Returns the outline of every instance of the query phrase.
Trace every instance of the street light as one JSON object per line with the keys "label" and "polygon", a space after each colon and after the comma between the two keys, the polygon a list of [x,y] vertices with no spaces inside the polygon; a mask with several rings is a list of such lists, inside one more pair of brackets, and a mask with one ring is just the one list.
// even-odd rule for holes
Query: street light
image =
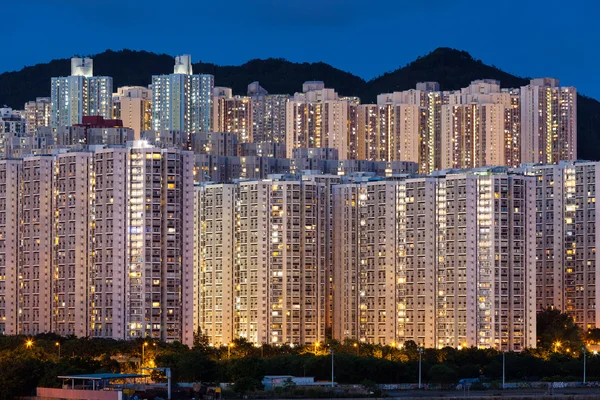
{"label": "street light", "polygon": [[144,361],[145,347],[149,344],[146,342],[144,342],[142,348],[142,355],[141,364],[143,367]]}
{"label": "street light", "polygon": [[25,344],[28,349],[30,349],[33,345],[33,340],[29,339],[28,339]]}
{"label": "street light", "polygon": [[230,343],[229,343],[227,347],[228,349],[228,358],[232,357],[231,356],[231,348],[234,347],[234,343],[232,342]]}
{"label": "street light", "polygon": [[315,350],[314,351],[315,355],[317,354],[317,350],[320,345],[320,344],[318,341],[314,343]]}
{"label": "street light", "polygon": [[360,348],[358,342],[356,342],[352,345],[356,348],[356,355],[359,356]]}
{"label": "street light", "polygon": [[561,345],[562,345],[560,341],[555,341],[554,344],[555,352],[557,352]]}
{"label": "street light", "polygon": [[56,346],[58,347],[58,357],[60,360],[61,356],[61,346],[60,342],[56,342],[55,345]]}
{"label": "street light", "polygon": [[334,385],[334,352],[333,347],[330,351],[331,355],[331,386],[333,389]]}
{"label": "street light", "polygon": [[424,349],[421,347],[418,348],[419,358],[419,371],[418,388],[421,389],[421,384],[422,366],[422,356]]}
{"label": "street light", "polygon": [[586,382],[586,350],[585,346],[582,347],[583,357],[583,384],[587,383]]}

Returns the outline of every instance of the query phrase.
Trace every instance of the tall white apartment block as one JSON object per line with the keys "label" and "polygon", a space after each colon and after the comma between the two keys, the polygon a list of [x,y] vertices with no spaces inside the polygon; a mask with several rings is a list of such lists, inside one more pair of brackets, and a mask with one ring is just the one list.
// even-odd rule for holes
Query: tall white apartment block
{"label": "tall white apartment block", "polygon": [[585,330],[596,328],[600,323],[598,304],[600,297],[600,287],[597,283],[600,272],[596,251],[600,243],[600,236],[597,231],[599,215],[596,211],[596,189],[600,181],[600,163],[564,161],[556,165],[527,166],[528,172],[536,177],[537,199],[536,225],[537,307],[538,312],[548,307],[553,307],[569,314],[580,327]]}
{"label": "tall white apartment block", "polygon": [[113,118],[123,121],[123,126],[133,129],[135,133],[135,140],[140,140],[141,132],[152,129],[152,90],[145,87],[133,87],[130,86],[118,88],[116,93],[113,94]]}
{"label": "tall white apartment block", "polygon": [[436,182],[434,178],[404,181],[368,181],[334,186],[333,193],[334,310],[333,335],[339,340],[349,338],[368,343],[389,344],[413,340],[425,346],[435,347],[434,333],[435,313],[434,273],[435,257],[435,204]]}
{"label": "tall white apartment block", "polygon": [[530,84],[521,88],[521,127],[522,131],[521,150],[523,163],[542,163],[555,164],[562,160],[577,160],[577,90],[573,87],[560,87],[558,79],[546,78],[532,79]]}
{"label": "tall white apartment block", "polygon": [[55,189],[54,220],[54,246],[52,302],[52,332],[65,336],[70,335],[81,337],[88,336],[90,321],[90,305],[89,301],[90,279],[92,274],[93,234],[94,223],[93,166],[93,154],[89,152],[62,153],[56,157],[54,183]]}
{"label": "tall white apartment block", "polygon": [[451,346],[471,346],[519,351],[536,346],[535,327],[535,272],[533,268],[535,253],[535,182],[527,176],[501,173],[450,174],[440,182],[438,196],[438,223],[442,229],[439,235],[437,277],[437,313],[436,333],[438,347]]}
{"label": "tall white apartment block", "polygon": [[323,185],[313,181],[294,181],[275,180],[243,182],[239,183],[239,234],[238,277],[235,309],[238,315],[237,334],[255,343],[292,344],[314,343],[325,339],[325,299],[326,291],[322,250],[325,238]]}
{"label": "tall white apartment block", "polygon": [[303,86],[304,92],[295,94],[287,103],[286,108],[286,153],[288,158],[292,158],[293,148],[334,148],[338,150],[340,159],[346,159],[348,152],[348,137],[349,127],[348,113],[350,101],[340,99],[337,93],[332,89],[326,89],[322,82],[306,82]]}
{"label": "tall white apartment block", "polygon": [[[127,340],[129,331],[126,321],[126,310],[128,310],[126,283],[130,279],[127,241],[129,236],[137,235],[137,231],[127,232],[129,208],[128,204],[129,172],[128,160],[130,151],[126,148],[98,149],[94,155],[94,242],[93,271],[90,283],[91,287],[90,300],[90,336]],[[138,208],[138,204],[130,206]]]}
{"label": "tall white apartment block", "polygon": [[253,142],[258,143],[268,142],[284,144],[286,139],[286,104],[290,97],[289,95],[281,94],[274,94],[270,95],[260,86],[258,82],[252,82],[248,87],[248,94],[251,98],[252,106],[252,134]]}
{"label": "tall white apartment block", "polygon": [[243,181],[236,184],[208,184],[198,190],[197,261],[199,266],[198,319],[201,331],[207,334],[213,344],[224,344],[233,338],[242,337],[254,343],[287,344],[313,343],[324,340],[328,314],[328,294],[327,252],[328,216],[326,183],[316,176],[305,180],[289,180],[277,179],[257,181]]}
{"label": "tall white apartment block", "polygon": [[20,240],[22,244],[18,269],[18,333],[31,335],[52,331],[53,309],[52,292],[54,279],[58,271],[53,269],[54,240],[54,181],[55,173],[53,156],[36,156],[23,159],[22,175],[20,185],[20,202],[21,206],[20,223]]}
{"label": "tall white apartment block", "polygon": [[422,113],[418,105],[412,104],[376,104],[357,105],[357,150],[356,159],[361,159],[373,161],[408,161],[419,162],[419,156],[421,148],[420,122]]}
{"label": "tall white apartment block", "polygon": [[252,98],[248,96],[233,96],[230,88],[215,87],[213,93],[213,131],[218,132],[225,132],[237,134],[239,143],[249,143],[254,141],[252,136],[253,132],[253,115],[252,106],[253,108]]}
{"label": "tall white apartment block", "polygon": [[124,282],[126,297],[125,321],[127,338],[148,337],[169,341],[180,340],[187,344],[192,342],[195,327],[191,326],[193,315],[192,299],[183,297],[192,290],[188,286],[193,280],[193,218],[184,216],[191,216],[194,210],[193,175],[193,153],[170,149],[160,149],[148,147],[132,147],[130,154],[130,164],[128,169],[127,198],[129,209],[127,213],[126,250],[128,259],[127,274]]}
{"label": "tall white apartment block", "polygon": [[212,96],[214,85],[214,76],[207,74],[193,74],[190,54],[175,57],[174,73],[169,75],[152,76],[152,129],[158,131],[166,130],[170,131],[174,130],[184,132],[188,134],[196,132],[210,132],[212,128]]}
{"label": "tall white apartment block", "polygon": [[19,250],[20,244],[19,240],[20,218],[20,208],[19,187],[16,183],[20,181],[22,162],[18,160],[0,160],[0,335],[13,335],[18,333],[17,327],[18,309],[18,267],[20,254]]}
{"label": "tall white apartment block", "polygon": [[369,343],[392,344],[412,340],[426,347],[469,346],[519,351],[535,345],[534,242],[535,197],[534,182],[530,177],[486,170],[480,172],[444,175],[399,181],[367,181],[334,186],[334,339],[343,340],[347,338]]}
{"label": "tall white apartment block", "polygon": [[47,97],[39,97],[34,101],[30,101],[24,104],[24,113],[26,128],[26,132],[27,136],[35,136],[37,128],[51,125],[51,98]]}
{"label": "tall white apartment block", "polygon": [[93,60],[89,58],[71,58],[71,75],[67,77],[56,77],[51,79],[51,126],[55,127],[64,126],[70,126],[81,123],[83,115],[101,116],[109,120],[112,116],[112,103],[113,81],[111,77],[93,76]]}
{"label": "tall white apartment block", "polygon": [[[237,184],[215,184],[198,187],[196,191],[195,236],[195,299],[194,304],[196,317],[194,325],[195,330],[200,327],[202,333],[206,335],[211,343],[217,345],[226,345],[236,338],[235,326],[236,316],[234,309],[236,290],[234,283],[238,278],[246,283],[249,277],[239,278],[236,272],[238,243],[236,234],[238,188]],[[254,285],[254,291],[259,289]]]}
{"label": "tall white apartment block", "polygon": [[502,104],[482,104],[472,103],[465,105],[448,105],[442,107],[442,112],[440,160],[441,169],[454,168],[474,168],[491,165],[505,165],[505,144],[504,140],[505,108]]}

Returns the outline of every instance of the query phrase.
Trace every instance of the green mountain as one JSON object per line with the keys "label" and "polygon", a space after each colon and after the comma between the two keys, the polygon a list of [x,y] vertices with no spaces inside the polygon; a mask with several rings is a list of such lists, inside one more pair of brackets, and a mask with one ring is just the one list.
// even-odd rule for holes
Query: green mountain
{"label": "green mountain", "polygon": [[[361,78],[323,63],[294,63],[281,59],[252,60],[239,66],[222,66],[201,62],[194,64],[194,73],[209,73],[214,75],[216,85],[230,87],[238,94],[244,94],[249,83],[257,81],[271,93],[293,93],[301,90],[302,83],[309,80],[323,80],[328,87],[335,88],[342,96],[360,96],[363,103],[375,102],[377,94],[414,88],[417,82],[428,81],[438,81],[443,90],[456,89],[467,86],[472,80],[488,78],[499,80],[503,87],[518,87],[528,83],[528,78],[515,76],[473,58],[467,52],[446,48],[439,48],[399,69],[384,74],[367,82]],[[130,85],[149,85],[152,75],[172,73],[173,56],[142,51],[121,50],[117,52],[109,50],[94,56],[94,74],[113,77],[115,87]],[[49,96],[51,76],[66,76],[70,70],[70,62],[67,58],[24,68],[19,71],[0,74],[0,105],[6,104],[14,108],[22,108],[25,102],[40,96]],[[579,159],[600,160],[600,101],[579,94],[578,99],[578,145]]]}

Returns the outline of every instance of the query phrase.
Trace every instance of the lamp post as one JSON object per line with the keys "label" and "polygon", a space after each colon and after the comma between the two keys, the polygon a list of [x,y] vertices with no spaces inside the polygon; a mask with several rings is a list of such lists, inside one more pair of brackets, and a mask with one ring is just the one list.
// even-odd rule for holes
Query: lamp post
{"label": "lamp post", "polygon": [[28,339],[25,344],[28,349],[30,349],[33,345],[33,340],[29,339]]}
{"label": "lamp post", "polygon": [[314,352],[316,356],[317,354],[317,350],[319,346],[320,345],[318,341],[314,343]]}
{"label": "lamp post", "polygon": [[583,357],[583,384],[587,383],[586,382],[586,347],[584,346],[582,347]]}
{"label": "lamp post", "polygon": [[331,354],[331,386],[333,389],[334,385],[334,350],[332,349],[330,350]]}
{"label": "lamp post", "polygon": [[145,351],[145,347],[149,344],[146,342],[144,342],[142,346],[142,353],[141,366],[143,366],[144,362]]}
{"label": "lamp post", "polygon": [[421,389],[421,385],[422,367],[422,360],[423,348],[421,347],[418,348],[419,358],[419,369],[418,384],[418,388]]}
{"label": "lamp post", "polygon": [[354,343],[353,345],[356,349],[356,355],[359,356],[360,348],[358,342]]}
{"label": "lamp post", "polygon": [[60,342],[56,342],[55,345],[58,349],[58,357],[60,360],[61,356],[61,346]]}
{"label": "lamp post", "polygon": [[234,343],[230,342],[232,343],[229,343],[227,347],[228,349],[228,358],[232,357],[231,356],[231,348],[234,347]]}

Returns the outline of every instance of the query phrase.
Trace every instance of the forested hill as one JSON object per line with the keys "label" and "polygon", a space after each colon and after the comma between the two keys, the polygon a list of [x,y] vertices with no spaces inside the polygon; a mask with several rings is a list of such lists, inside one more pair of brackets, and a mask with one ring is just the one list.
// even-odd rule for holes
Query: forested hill
{"label": "forested hill", "polygon": [[[245,94],[249,82],[258,81],[270,93],[292,93],[301,91],[303,81],[323,80],[327,87],[335,88],[340,95],[359,96],[363,103],[374,102],[377,94],[414,88],[417,82],[428,81],[438,81],[443,90],[451,90],[467,86],[472,80],[489,78],[499,80],[503,87],[518,87],[528,83],[528,78],[515,76],[473,58],[467,52],[446,48],[438,48],[424,57],[420,57],[406,66],[368,81],[324,63],[294,63],[281,59],[252,60],[240,66],[220,66],[209,63],[199,62],[193,65],[194,73],[209,73],[214,75],[216,86],[231,87],[236,94]],[[149,85],[152,75],[172,73],[174,58],[169,55],[127,50],[115,51],[108,50],[102,53],[90,56],[94,58],[94,75],[113,76],[115,87],[130,85]],[[19,71],[0,74],[0,105],[5,104],[20,110],[25,102],[40,96],[50,96],[50,77],[69,75],[70,69],[70,59],[62,59],[24,68]],[[578,150],[580,159],[600,160],[600,102],[594,99],[578,95]]]}

